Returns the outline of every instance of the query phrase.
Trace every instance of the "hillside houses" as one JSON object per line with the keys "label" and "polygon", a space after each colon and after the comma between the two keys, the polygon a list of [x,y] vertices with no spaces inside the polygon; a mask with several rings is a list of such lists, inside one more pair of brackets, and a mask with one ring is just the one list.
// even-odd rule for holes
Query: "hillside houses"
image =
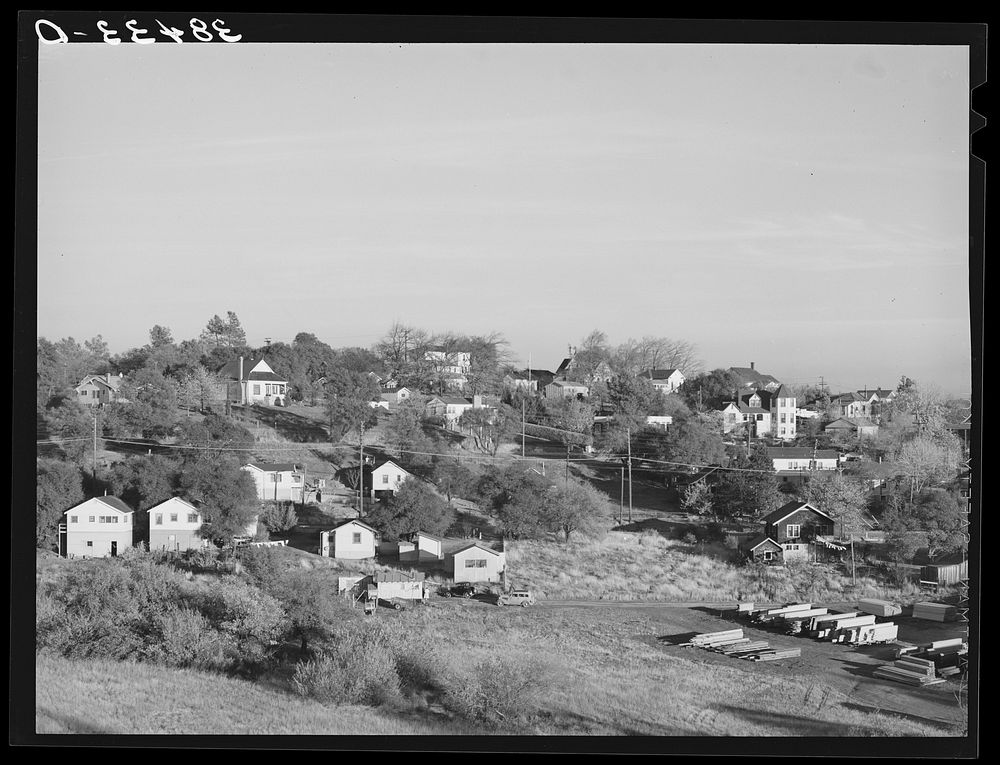
{"label": "hillside houses", "polygon": [[797,435],[796,409],[796,399],[789,389],[779,384],[777,388],[756,390],[742,394],[732,401],[726,402],[722,410],[724,435],[729,433],[742,426],[748,427],[750,437],[757,438],[767,435],[772,435],[781,440],[793,440]]}
{"label": "hillside houses", "polygon": [[149,520],[149,535],[148,546],[150,550],[181,551],[203,549],[210,541],[201,537],[200,530],[204,521],[198,508],[180,497],[173,497],[150,508],[147,512]]}

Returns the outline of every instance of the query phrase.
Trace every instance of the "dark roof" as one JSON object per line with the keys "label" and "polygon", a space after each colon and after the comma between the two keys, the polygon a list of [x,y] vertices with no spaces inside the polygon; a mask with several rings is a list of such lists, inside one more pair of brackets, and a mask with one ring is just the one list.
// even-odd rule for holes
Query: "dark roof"
{"label": "dark roof", "polygon": [[835,519],[808,503],[794,500],[761,518],[761,523],[765,525],[770,525],[778,522],[792,513],[802,509],[807,509],[831,521]]}
{"label": "dark roof", "polygon": [[747,385],[759,385],[763,386],[774,383],[781,384],[777,379],[770,375],[764,375],[751,368],[732,367],[728,370],[740,377],[742,382]]}
{"label": "dark roof", "polygon": [[[265,360],[263,356],[259,357],[244,357],[243,362],[243,372],[245,376],[243,379],[287,382],[286,379],[273,373],[265,372],[249,372],[261,362]],[[240,379],[239,374],[239,368],[240,362],[238,357],[224,365],[219,371],[219,375],[228,379],[236,380]]]}
{"label": "dark roof", "polygon": [[501,551],[485,545],[477,541],[466,545],[454,551],[451,555],[456,555],[462,552],[466,551],[475,547],[491,553],[495,555],[500,555]]}
{"label": "dark roof", "polygon": [[299,466],[294,463],[276,463],[254,462],[249,462],[247,464],[265,472],[295,472],[300,470]]}
{"label": "dark roof", "polygon": [[473,400],[463,397],[444,395],[439,396],[435,396],[426,403],[430,403],[436,399],[446,404],[461,405],[473,405]]}
{"label": "dark roof", "polygon": [[772,459],[791,458],[812,458],[814,454],[819,459],[839,458],[839,454],[838,450],[822,449],[815,450],[810,447],[766,447],[767,456]]}
{"label": "dark roof", "polygon": [[680,371],[674,367],[669,369],[654,369],[643,371],[636,376],[654,380],[667,379],[674,373]]}
{"label": "dark roof", "polygon": [[772,539],[764,534],[758,534],[748,539],[743,541],[740,546],[744,549],[751,552],[765,543],[770,542],[776,549],[780,550],[782,549],[780,545]]}
{"label": "dark roof", "polygon": [[562,387],[566,387],[571,386],[587,388],[588,386],[583,383],[567,380],[555,380],[549,385],[554,385]]}
{"label": "dark roof", "polygon": [[[119,498],[112,496],[101,496],[93,498],[114,509],[124,513],[132,513],[135,511]],[[79,507],[79,503],[78,505],[74,507]]]}
{"label": "dark roof", "polygon": [[572,362],[572,358],[565,358],[561,363],[557,369],[556,372],[557,375],[565,373],[569,368]]}

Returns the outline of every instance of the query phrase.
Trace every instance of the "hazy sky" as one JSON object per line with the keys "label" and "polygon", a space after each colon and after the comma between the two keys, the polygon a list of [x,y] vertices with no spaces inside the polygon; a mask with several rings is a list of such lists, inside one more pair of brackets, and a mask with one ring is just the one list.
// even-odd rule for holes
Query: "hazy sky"
{"label": "hazy sky", "polygon": [[598,327],[615,343],[649,334],[695,342],[706,368],[750,364],[787,382],[827,381],[835,387],[893,386],[903,374],[960,394],[971,388],[968,282],[968,49],[960,46],[383,44],[73,45],[39,46],[38,333],[51,339],[102,335],[115,353],[147,342],[151,325],[168,325],[178,340],[197,336],[212,315],[236,311],[253,345],[310,331],[333,346],[372,345],[395,319],[433,331],[502,332],[519,358],[554,370],[570,345]]}

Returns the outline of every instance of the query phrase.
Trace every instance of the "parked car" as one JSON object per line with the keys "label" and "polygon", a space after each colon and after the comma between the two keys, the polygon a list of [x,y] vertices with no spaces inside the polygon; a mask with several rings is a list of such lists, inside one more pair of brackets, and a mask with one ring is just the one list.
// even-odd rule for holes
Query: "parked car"
{"label": "parked car", "polygon": [[512,605],[526,607],[530,605],[534,605],[536,601],[532,593],[528,590],[513,590],[499,594],[497,602],[497,606]]}
{"label": "parked car", "polygon": [[445,597],[459,597],[472,598],[476,593],[476,588],[474,584],[470,583],[459,583],[452,585],[444,585],[439,590],[439,594]]}

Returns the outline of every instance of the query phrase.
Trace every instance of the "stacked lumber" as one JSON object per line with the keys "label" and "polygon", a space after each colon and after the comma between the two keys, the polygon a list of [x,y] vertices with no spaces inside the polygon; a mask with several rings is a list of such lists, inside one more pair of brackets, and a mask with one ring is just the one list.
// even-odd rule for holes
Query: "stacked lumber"
{"label": "stacked lumber", "polygon": [[839,619],[845,619],[859,616],[858,612],[847,612],[845,613],[833,613],[815,616],[810,621],[808,627],[808,632],[811,636],[816,637],[816,631],[829,626],[829,624]]}
{"label": "stacked lumber", "polygon": [[848,630],[845,634],[845,642],[855,645],[864,645],[889,642],[897,639],[898,625],[890,622],[876,624],[862,625]]}
{"label": "stacked lumber", "polygon": [[697,634],[692,637],[687,645],[698,647],[707,648],[716,647],[737,641],[742,640],[744,637],[742,628],[709,633],[703,633]]}
{"label": "stacked lumber", "polygon": [[718,651],[727,656],[733,656],[742,659],[742,655],[755,653],[769,648],[769,641],[748,641],[747,643],[739,645],[735,645],[719,648]]}
{"label": "stacked lumber", "polygon": [[919,619],[937,621],[941,622],[954,620],[957,616],[957,609],[954,605],[950,605],[941,603],[925,602],[913,605],[913,617]]}
{"label": "stacked lumber", "polygon": [[769,661],[787,658],[795,658],[801,656],[801,648],[792,648],[790,649],[772,649],[754,654],[748,655],[741,657],[753,661]]}
{"label": "stacked lumber", "polygon": [[936,678],[936,670],[933,661],[918,658],[911,655],[907,655],[897,660],[891,665],[883,665],[874,671],[873,676],[883,679],[891,680],[913,686],[922,686],[944,682],[944,680]]}
{"label": "stacked lumber", "polygon": [[839,619],[824,623],[817,631],[817,636],[821,639],[828,639],[834,642],[843,642],[848,631],[856,627],[875,624],[875,615],[859,615],[852,617]]}
{"label": "stacked lumber", "polygon": [[791,613],[808,610],[812,608],[812,604],[808,603],[793,604],[777,608],[764,610],[755,615],[755,621],[767,621],[784,616]]}
{"label": "stacked lumber", "polygon": [[884,617],[900,615],[902,611],[901,607],[888,601],[873,599],[865,599],[858,602],[858,610],[863,613]]}

